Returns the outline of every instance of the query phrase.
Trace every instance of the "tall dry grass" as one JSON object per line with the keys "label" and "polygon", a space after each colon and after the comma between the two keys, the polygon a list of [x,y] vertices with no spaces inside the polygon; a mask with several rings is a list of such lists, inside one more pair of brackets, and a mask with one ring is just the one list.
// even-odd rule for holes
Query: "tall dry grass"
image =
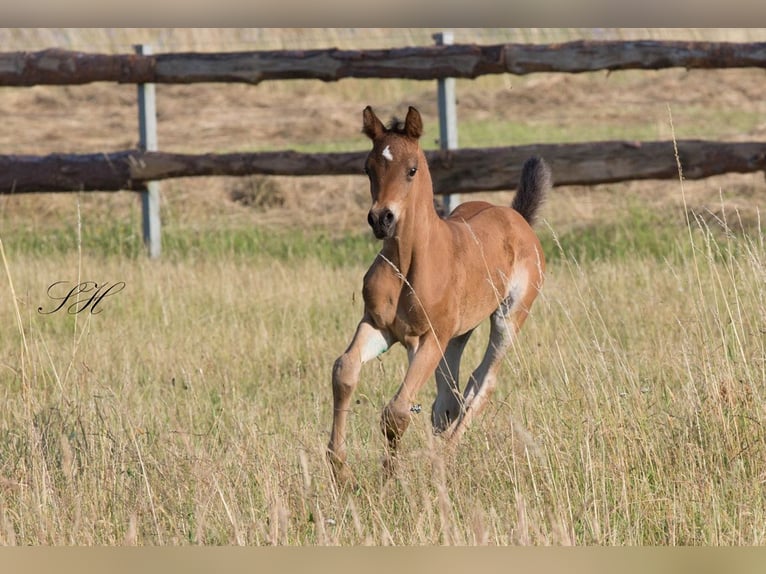
{"label": "tall dry grass", "polygon": [[[287,263],[276,256],[206,257],[174,262],[70,252],[56,257],[5,250],[0,307],[0,391],[5,408],[0,416],[0,541],[5,544],[399,544],[760,544],[764,542],[764,382],[766,378],[766,254],[762,227],[736,234],[736,212],[714,225],[695,219],[678,227],[677,245],[668,247],[668,258],[643,257],[580,261],[562,252],[552,259],[545,289],[502,371],[500,389],[457,452],[447,457],[430,431],[427,412],[434,391],[427,387],[420,399],[425,408],[405,437],[399,479],[381,483],[379,413],[403,376],[406,359],[400,348],[365,367],[350,421],[350,463],[356,475],[356,490],[337,492],[323,458],[331,416],[331,362],[343,350],[361,312],[361,264],[331,265],[312,257]],[[126,282],[125,290],[103,300],[97,314],[38,313],[55,306],[45,293],[51,282],[83,280]],[[484,348],[485,329],[467,349],[465,361],[476,364]]]}

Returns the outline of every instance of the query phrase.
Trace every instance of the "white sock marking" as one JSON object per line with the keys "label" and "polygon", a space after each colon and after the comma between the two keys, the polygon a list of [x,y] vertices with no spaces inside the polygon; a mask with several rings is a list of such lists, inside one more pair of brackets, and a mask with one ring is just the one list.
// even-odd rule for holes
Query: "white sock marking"
{"label": "white sock marking", "polygon": [[364,344],[361,351],[361,361],[364,363],[374,358],[387,351],[389,347],[388,342],[380,331],[374,331],[376,332],[370,334],[370,335]]}

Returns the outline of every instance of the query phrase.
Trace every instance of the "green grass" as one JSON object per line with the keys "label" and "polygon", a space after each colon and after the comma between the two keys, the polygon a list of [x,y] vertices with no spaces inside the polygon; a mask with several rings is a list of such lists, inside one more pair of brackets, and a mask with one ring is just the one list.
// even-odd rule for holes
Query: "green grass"
{"label": "green grass", "polygon": [[[657,107],[655,121],[644,117],[616,122],[611,118],[599,122],[584,115],[566,123],[557,117],[541,118],[521,118],[517,121],[499,118],[481,119],[470,117],[460,117],[458,138],[460,148],[475,148],[557,143],[572,143],[615,140],[642,141],[668,140],[669,136],[661,122],[666,119],[667,109]],[[746,110],[705,108],[691,105],[687,106],[677,113],[676,121],[684,126],[684,139],[700,139],[725,140],[748,132],[760,122],[760,114]],[[287,146],[281,145],[260,145],[255,148],[243,150],[241,146],[224,151],[235,152],[247,151],[258,152],[280,151],[288,148],[301,153],[337,153],[369,150],[368,140],[358,137],[330,138],[325,137],[320,140],[296,141]],[[422,140],[423,148],[427,150],[438,149],[438,121],[434,118],[427,124],[432,127]],[[705,122],[697,121],[704,116]]]}
{"label": "green grass", "polygon": [[537,120],[533,118],[517,122],[497,120],[464,121],[460,123],[459,139],[461,147],[495,147],[552,143],[575,143],[587,141],[615,140],[650,140],[657,139],[656,128],[645,123],[633,125],[598,125],[583,118],[583,122],[573,125],[564,125],[555,121]]}
{"label": "green grass", "polygon": [[[277,260],[289,265],[311,260],[333,268],[366,266],[372,262],[381,245],[366,230],[360,233],[331,234],[321,229],[273,229],[266,227],[185,226],[177,223],[164,226],[162,233],[162,258],[174,262],[188,262],[227,259],[256,262]],[[594,262],[622,262],[634,259],[678,262],[691,255],[685,221],[633,204],[623,215],[608,222],[597,221],[569,228],[561,233],[542,224],[538,230],[548,262],[573,261],[583,264]],[[81,249],[89,257],[141,260],[146,254],[138,222],[113,221],[106,223],[90,223],[82,226],[82,246],[78,247],[77,227],[50,228],[45,232],[20,229],[3,236],[7,251],[18,255],[72,257]],[[725,236],[724,230],[718,230],[717,235]]]}
{"label": "green grass", "polygon": [[[238,228],[187,226],[171,224],[162,229],[162,246],[163,258],[173,261],[192,261],[198,258],[206,260],[222,258],[279,260],[289,263],[313,258],[329,266],[357,265],[373,258],[379,247],[370,234],[350,234],[333,236],[320,229],[309,230],[291,229],[284,230],[255,227]],[[20,228],[7,232],[3,237],[8,252],[33,256],[63,256],[76,254],[79,249],[90,256],[105,258],[116,257],[133,260],[146,256],[139,221],[112,221],[87,223],[83,224],[81,245],[78,245],[78,233],[75,225],[49,227],[45,230]]]}

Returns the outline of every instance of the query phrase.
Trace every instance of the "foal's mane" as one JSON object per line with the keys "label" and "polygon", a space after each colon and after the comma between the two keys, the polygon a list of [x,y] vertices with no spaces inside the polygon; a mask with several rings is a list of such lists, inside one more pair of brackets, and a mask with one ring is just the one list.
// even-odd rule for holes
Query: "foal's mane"
{"label": "foal's mane", "polygon": [[391,120],[386,128],[386,131],[392,132],[401,136],[402,136],[406,133],[404,130],[404,120],[400,120],[397,116],[391,116]]}
{"label": "foal's mane", "polygon": [[399,135],[406,135],[405,121],[400,119],[396,116],[392,116],[392,117],[386,129],[387,133],[393,133]]}
{"label": "foal's mane", "polygon": [[393,134],[403,136],[407,136],[406,126],[406,122],[400,119],[396,116],[393,116],[387,126],[384,126],[385,133],[389,134]]}

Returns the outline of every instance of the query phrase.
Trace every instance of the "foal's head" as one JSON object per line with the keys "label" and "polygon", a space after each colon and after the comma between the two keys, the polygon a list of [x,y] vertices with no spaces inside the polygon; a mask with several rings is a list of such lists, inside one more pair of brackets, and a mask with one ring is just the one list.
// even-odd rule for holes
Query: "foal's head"
{"label": "foal's head", "polygon": [[365,171],[369,177],[372,205],[368,215],[368,221],[377,239],[391,238],[397,235],[397,226],[407,212],[411,212],[420,202],[433,206],[433,193],[425,157],[418,142],[423,130],[420,114],[415,108],[410,107],[404,123],[394,121],[387,129],[368,105],[363,111],[363,132],[373,141],[373,147],[366,160]]}

